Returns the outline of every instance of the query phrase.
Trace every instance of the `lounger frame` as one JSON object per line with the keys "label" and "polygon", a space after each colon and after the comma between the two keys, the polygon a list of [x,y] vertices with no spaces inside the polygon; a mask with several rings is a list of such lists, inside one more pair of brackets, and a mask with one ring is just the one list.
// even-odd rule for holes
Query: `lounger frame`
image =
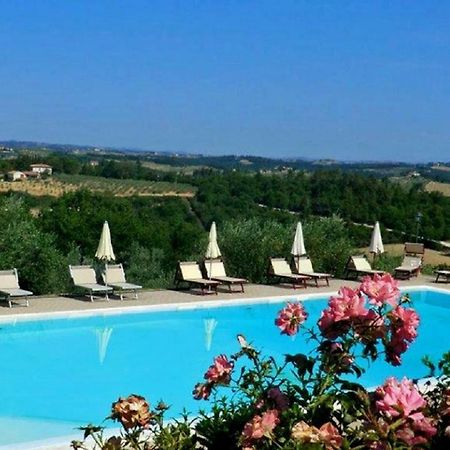
{"label": "lounger frame", "polygon": [[186,283],[191,290],[194,287],[200,287],[202,295],[213,293],[217,295],[218,291],[217,289],[220,283],[215,280],[204,279],[199,263],[195,262],[183,262],[179,261],[177,265],[175,276],[174,284],[176,289],[179,289],[181,283]]}

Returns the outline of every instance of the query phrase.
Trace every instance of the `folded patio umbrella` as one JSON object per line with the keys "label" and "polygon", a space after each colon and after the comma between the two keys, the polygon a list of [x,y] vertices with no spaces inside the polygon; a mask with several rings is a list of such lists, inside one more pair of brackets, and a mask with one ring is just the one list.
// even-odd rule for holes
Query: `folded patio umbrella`
{"label": "folded patio umbrella", "polygon": [[210,260],[210,277],[211,279],[212,271],[212,261],[215,259],[219,258],[221,256],[221,252],[217,242],[217,234],[216,225],[213,221],[210,229],[208,246],[205,254],[205,258]]}
{"label": "folded patio umbrella", "polygon": [[115,260],[115,256],[112,245],[111,240],[111,236],[109,226],[106,220],[103,225],[102,231],[98,247],[95,256],[97,259],[105,261]]}
{"label": "folded patio umbrella", "polygon": [[296,228],[296,231],[293,244],[292,246],[291,253],[294,257],[300,258],[300,256],[305,255],[306,251],[304,241],[302,226],[301,222],[299,221]]}
{"label": "folded patio umbrella", "polygon": [[382,240],[379,222],[377,221],[374,226],[371,238],[371,240],[369,248],[369,252],[375,254],[373,255],[384,253],[384,248]]}

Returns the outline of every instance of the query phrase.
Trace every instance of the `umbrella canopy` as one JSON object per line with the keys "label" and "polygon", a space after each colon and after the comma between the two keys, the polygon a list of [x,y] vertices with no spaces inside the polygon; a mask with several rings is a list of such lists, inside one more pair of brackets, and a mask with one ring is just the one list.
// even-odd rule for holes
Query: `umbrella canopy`
{"label": "umbrella canopy", "polygon": [[384,248],[382,240],[379,222],[377,221],[373,229],[369,250],[370,253],[379,254],[384,253]]}
{"label": "umbrella canopy", "polygon": [[105,221],[103,227],[98,247],[95,256],[98,259],[106,261],[115,260],[115,255],[112,247],[110,229],[107,221]]}
{"label": "umbrella canopy", "polygon": [[306,249],[305,249],[303,233],[302,226],[301,222],[298,222],[295,235],[294,240],[291,251],[292,256],[300,256],[306,254]]}
{"label": "umbrella canopy", "polygon": [[211,260],[214,259],[219,258],[221,255],[220,249],[217,242],[217,236],[216,225],[214,221],[211,226],[210,232],[209,235],[209,241],[207,249],[205,256],[206,258]]}

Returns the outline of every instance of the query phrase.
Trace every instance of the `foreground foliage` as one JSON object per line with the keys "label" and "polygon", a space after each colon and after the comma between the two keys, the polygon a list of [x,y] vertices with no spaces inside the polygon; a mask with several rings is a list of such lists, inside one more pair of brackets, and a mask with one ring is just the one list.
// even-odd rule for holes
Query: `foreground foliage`
{"label": "foreground foliage", "polygon": [[[366,277],[358,289],[343,288],[331,298],[315,327],[307,328],[307,313],[300,302],[290,302],[276,315],[275,324],[283,335],[292,336],[300,332],[316,345],[313,354],[286,355],[284,362],[264,356],[242,336],[238,336],[239,350],[234,354],[216,356],[201,381],[194,388],[193,395],[197,400],[212,401],[212,410],[191,421],[186,415],[177,421],[166,424],[163,419],[167,406],[161,403],[152,409],[145,399],[137,395],[121,398],[113,404],[110,418],[121,425],[123,431],[117,436],[105,437],[103,427],[84,426],[84,440],[71,442],[74,449],[86,449],[93,444],[95,448],[105,450],[134,449],[146,450],[241,449],[245,450],[272,449],[296,450],[305,449],[371,449],[375,450],[448,448],[450,441],[450,352],[437,365],[425,358],[433,380],[418,385],[414,380],[389,378],[373,392],[354,381],[365,371],[364,360],[371,361],[382,358],[390,365],[400,365],[402,356],[417,336],[419,319],[407,295],[401,296],[397,284],[390,275]],[[222,389],[228,389],[228,396],[218,396]]]}

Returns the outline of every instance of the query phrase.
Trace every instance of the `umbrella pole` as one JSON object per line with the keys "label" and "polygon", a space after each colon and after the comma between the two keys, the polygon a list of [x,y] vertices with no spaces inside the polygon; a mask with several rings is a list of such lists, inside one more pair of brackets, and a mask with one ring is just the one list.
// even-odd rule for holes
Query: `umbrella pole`
{"label": "umbrella pole", "polygon": [[[211,281],[212,277],[212,258],[210,258],[210,266],[209,277],[209,281]],[[208,292],[212,291],[211,290],[211,285],[209,285],[208,288]]]}

